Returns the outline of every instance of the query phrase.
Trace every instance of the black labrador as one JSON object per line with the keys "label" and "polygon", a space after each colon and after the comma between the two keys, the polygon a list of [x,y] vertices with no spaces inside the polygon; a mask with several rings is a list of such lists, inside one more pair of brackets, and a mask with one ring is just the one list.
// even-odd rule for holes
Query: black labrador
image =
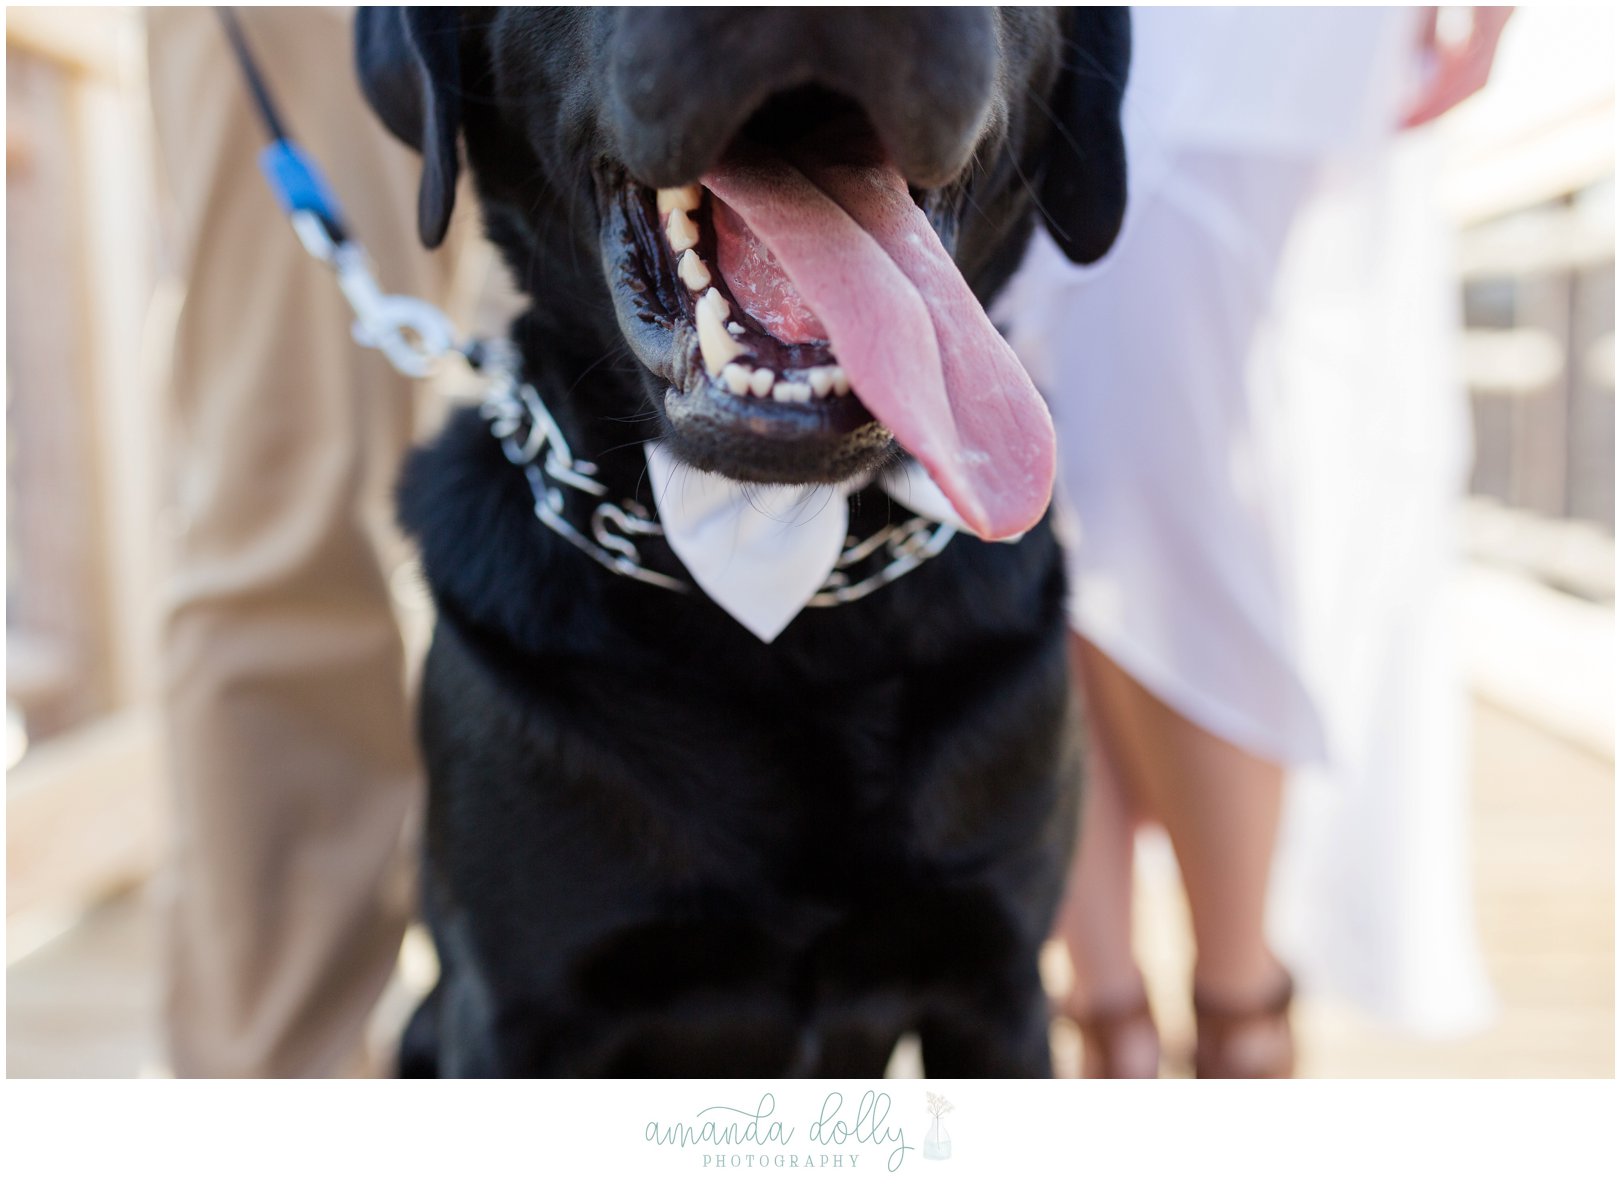
{"label": "black labrador", "polygon": [[[1065,662],[1062,565],[1045,512],[1053,467],[1050,422],[981,310],[1015,268],[1038,214],[1074,260],[1098,259],[1117,235],[1126,196],[1118,109],[1130,52],[1124,9],[409,9],[362,9],[356,30],[362,87],[388,128],[423,154],[419,231],[430,246],[444,237],[462,161],[473,175],[486,229],[531,302],[511,330],[524,380],[544,404],[465,410],[408,463],[400,488],[401,519],[417,540],[439,615],[421,692],[420,729],[430,780],[422,895],[442,971],[403,1042],[402,1072],[423,1075],[881,1075],[898,1037],[915,1029],[933,1076],[1046,1075],[1047,1013],[1037,968],[1075,835],[1078,739]],[[921,463],[967,527],[931,556],[912,512],[870,484],[849,498],[849,541],[878,544],[768,645],[699,593],[659,531],[641,443],[653,436],[685,465],[750,483],[851,484]]]}

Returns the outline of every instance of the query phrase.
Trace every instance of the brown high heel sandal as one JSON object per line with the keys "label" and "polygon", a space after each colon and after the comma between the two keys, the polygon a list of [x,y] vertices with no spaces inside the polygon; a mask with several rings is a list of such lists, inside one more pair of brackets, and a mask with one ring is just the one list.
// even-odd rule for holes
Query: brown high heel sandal
{"label": "brown high heel sandal", "polygon": [[[1080,1031],[1083,1045],[1082,1076],[1093,1078],[1123,1078],[1129,1076],[1157,1077],[1160,1052],[1158,1032],[1145,992],[1136,998],[1116,1007],[1084,1013],[1064,1012]],[[1147,1075],[1127,1075],[1121,1071],[1117,1058],[1120,1046],[1130,1031],[1145,1026],[1153,1037],[1155,1057],[1155,1072]]]}
{"label": "brown high heel sandal", "polygon": [[[1203,1079],[1290,1078],[1294,1075],[1296,1051],[1289,1015],[1294,995],[1294,983],[1288,972],[1283,971],[1281,986],[1263,1002],[1241,1008],[1215,1003],[1195,989],[1194,1000],[1197,1034],[1195,1056],[1195,1077]],[[1263,1026],[1280,1035],[1276,1053],[1257,1064],[1245,1065],[1234,1060],[1234,1047],[1241,1034]]]}

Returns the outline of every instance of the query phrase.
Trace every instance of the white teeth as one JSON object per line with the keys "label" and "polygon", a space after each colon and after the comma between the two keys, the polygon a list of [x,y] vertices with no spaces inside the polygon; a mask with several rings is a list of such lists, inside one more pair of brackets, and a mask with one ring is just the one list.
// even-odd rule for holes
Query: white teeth
{"label": "white teeth", "polygon": [[731,308],[716,289],[709,289],[696,304],[696,323],[701,354],[707,370],[713,377],[745,351],[727,332],[724,323]]}
{"label": "white teeth", "polygon": [[695,251],[690,248],[683,252],[678,264],[678,274],[689,290],[696,293],[702,291],[710,286],[712,279],[709,269]]}
{"label": "white teeth", "polygon": [[698,185],[657,190],[657,210],[665,218],[666,239],[678,257],[676,273],[692,294],[703,294],[695,301],[695,318],[701,356],[706,370],[736,396],[749,395],[797,404],[832,394],[849,395],[852,386],[843,368],[835,365],[806,368],[801,380],[779,380],[770,368],[755,369],[735,361],[748,350],[736,340],[748,332],[738,321],[729,321],[732,311],[728,302],[713,286],[713,271],[696,251],[700,230],[691,215],[701,207],[702,191]]}
{"label": "white teeth", "polygon": [[658,190],[656,196],[658,212],[661,216],[675,210],[690,212],[696,210],[700,204],[701,193],[698,184],[684,187],[663,189]]}
{"label": "white teeth", "polygon": [[724,329],[724,324],[730,313],[730,305],[717,289],[711,288],[705,292],[696,304],[699,311],[707,311],[712,317],[716,325]]}
{"label": "white teeth", "polygon": [[699,238],[697,226],[685,211],[678,208],[670,212],[666,228],[667,238],[673,250],[680,253],[696,246]]}
{"label": "white teeth", "polygon": [[[752,367],[738,362],[727,362],[718,372],[721,383],[735,396],[749,395],[789,403],[802,403],[826,396],[841,386],[846,394],[850,390],[841,367],[828,366],[806,369],[803,380],[778,379],[773,369]],[[708,365],[715,347],[705,345],[705,325],[712,334],[716,328],[712,320],[722,316],[727,303],[712,289],[698,304],[701,347]],[[745,351],[742,347],[728,339],[731,349],[740,354]],[[711,365],[711,374],[717,370]]]}
{"label": "white teeth", "polygon": [[758,369],[752,375],[750,387],[755,396],[763,398],[772,393],[776,374],[771,369]]}
{"label": "white teeth", "polygon": [[784,381],[776,384],[772,390],[772,397],[778,401],[799,402],[809,401],[812,396],[812,387],[809,383]]}
{"label": "white teeth", "polygon": [[[826,365],[794,370],[800,378],[779,380],[776,372],[768,368],[754,368],[736,361],[749,350],[734,337],[746,334],[745,328],[730,319],[732,307],[716,288],[706,286],[695,302],[695,319],[700,351],[707,372],[734,395],[768,398],[787,403],[802,403],[834,394],[847,395],[852,387],[842,366]],[[711,281],[710,270],[694,250],[685,250],[678,260],[677,272],[694,293]],[[671,215],[671,229],[676,229],[684,215],[679,209]]]}

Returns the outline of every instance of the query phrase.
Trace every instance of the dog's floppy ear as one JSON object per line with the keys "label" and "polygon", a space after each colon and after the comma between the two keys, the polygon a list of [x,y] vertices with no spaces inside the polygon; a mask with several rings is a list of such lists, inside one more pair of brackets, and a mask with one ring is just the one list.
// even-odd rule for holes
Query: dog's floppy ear
{"label": "dog's floppy ear", "polygon": [[1122,7],[1077,7],[1069,10],[1061,73],[1050,103],[1052,127],[1039,189],[1043,216],[1056,242],[1072,261],[1089,264],[1101,258],[1116,240],[1126,207],[1126,157],[1120,121],[1120,108],[1130,61],[1131,40],[1129,11]]}
{"label": "dog's floppy ear", "polygon": [[419,236],[427,247],[438,247],[445,235],[453,208],[459,167],[457,142],[461,118],[460,15],[454,7],[362,7],[355,18],[356,62],[362,91],[389,130],[424,156],[418,207]]}

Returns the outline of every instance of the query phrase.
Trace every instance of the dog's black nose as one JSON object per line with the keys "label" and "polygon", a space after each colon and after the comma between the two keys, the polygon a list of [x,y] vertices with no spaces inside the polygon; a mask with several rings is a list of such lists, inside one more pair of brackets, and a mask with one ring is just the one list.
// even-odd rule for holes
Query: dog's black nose
{"label": "dog's black nose", "polygon": [[641,182],[654,186],[687,185],[712,166],[744,123],[773,95],[811,84],[837,93],[861,105],[894,165],[917,187],[942,186],[963,171],[991,115],[999,49],[994,15],[986,8],[621,8],[609,44],[610,119],[624,163]]}

